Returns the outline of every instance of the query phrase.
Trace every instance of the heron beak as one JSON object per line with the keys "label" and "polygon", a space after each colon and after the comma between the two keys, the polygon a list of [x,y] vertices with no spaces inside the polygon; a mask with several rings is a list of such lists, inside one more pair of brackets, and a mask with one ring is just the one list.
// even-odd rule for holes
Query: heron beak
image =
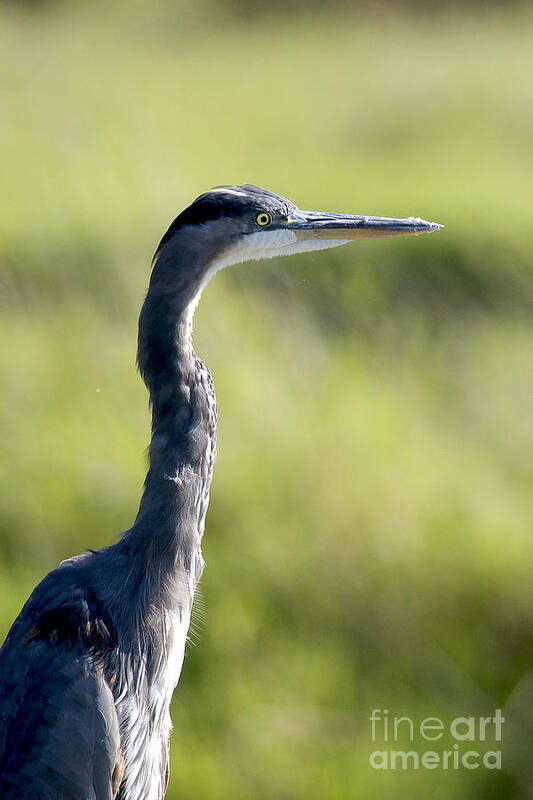
{"label": "heron beak", "polygon": [[444,227],[438,223],[428,222],[420,218],[410,217],[406,219],[327,213],[300,211],[290,216],[286,225],[300,240],[319,239],[331,239],[347,241],[360,238],[373,238],[395,236],[417,235],[437,231]]}

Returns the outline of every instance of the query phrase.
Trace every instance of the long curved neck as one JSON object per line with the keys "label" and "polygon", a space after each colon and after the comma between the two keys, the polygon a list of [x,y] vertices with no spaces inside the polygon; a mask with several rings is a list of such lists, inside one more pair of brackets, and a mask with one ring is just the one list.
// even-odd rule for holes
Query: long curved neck
{"label": "long curved neck", "polygon": [[[191,434],[193,429],[199,422],[206,399],[198,377],[200,363],[192,347],[192,311],[190,303],[184,303],[179,293],[158,294],[151,289],[148,294],[140,316],[138,354],[139,369],[149,391],[152,411],[152,434],[149,452],[150,466],[147,478],[147,489],[152,480],[166,479],[177,474],[178,469],[195,465],[202,457],[202,449]],[[150,499],[146,490],[142,500]]]}
{"label": "long curved neck", "polygon": [[170,591],[173,596],[182,593],[184,602],[191,600],[202,568],[200,547],[216,450],[216,401],[210,374],[192,348],[192,319],[197,293],[166,282],[164,266],[159,272],[156,264],[139,320],[138,361],[140,371],[149,391],[152,410],[152,435],[149,450],[149,466],[138,514],[134,526],[126,535],[135,580],[143,584],[144,605],[164,605]]}

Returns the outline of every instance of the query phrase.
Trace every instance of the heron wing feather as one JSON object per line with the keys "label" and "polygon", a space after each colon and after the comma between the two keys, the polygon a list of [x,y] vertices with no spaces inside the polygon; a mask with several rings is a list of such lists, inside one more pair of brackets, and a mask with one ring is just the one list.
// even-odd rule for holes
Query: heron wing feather
{"label": "heron wing feather", "polygon": [[112,690],[105,676],[101,655],[96,647],[87,648],[86,637],[95,621],[87,599],[71,590],[60,594],[51,608],[46,603],[46,585],[41,584],[17,619],[0,653],[0,796],[5,799],[28,798],[39,800],[111,800],[117,796],[121,775],[121,757],[119,728]]}

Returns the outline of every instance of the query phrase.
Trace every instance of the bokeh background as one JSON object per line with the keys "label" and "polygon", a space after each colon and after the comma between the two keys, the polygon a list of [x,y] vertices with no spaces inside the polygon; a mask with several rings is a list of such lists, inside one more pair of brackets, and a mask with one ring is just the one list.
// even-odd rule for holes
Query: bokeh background
{"label": "bokeh background", "polygon": [[[207,564],[182,678],[173,703],[172,777],[168,798],[318,800],[395,798],[519,798],[531,796],[529,671],[532,665],[533,307],[533,11],[531,4],[202,1],[56,3],[45,1],[1,4],[0,247],[1,292],[0,631],[2,638],[34,584],[65,556],[112,542],[134,519],[144,473],[149,424],[146,392],[134,368],[136,324],[155,246],[171,219],[196,195],[216,184],[253,182],[285,195],[304,208],[395,216],[418,215],[447,225],[439,235],[410,240],[365,241],[333,251],[235,267],[216,276],[196,314],[195,346],[214,374],[220,411],[219,453],[203,550]],[[505,725],[503,770],[373,770],[369,715],[373,707],[413,718],[492,714],[497,706],[522,719],[514,736]],[[415,750],[442,749],[454,740],[426,744],[418,738]]]}

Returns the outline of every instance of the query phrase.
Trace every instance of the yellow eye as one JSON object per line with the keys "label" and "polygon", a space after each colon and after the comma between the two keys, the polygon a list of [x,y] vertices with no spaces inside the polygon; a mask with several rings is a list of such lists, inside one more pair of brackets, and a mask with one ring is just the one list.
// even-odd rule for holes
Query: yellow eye
{"label": "yellow eye", "polygon": [[266,212],[261,212],[256,216],[255,220],[257,224],[263,227],[268,226],[271,222],[271,215]]}

